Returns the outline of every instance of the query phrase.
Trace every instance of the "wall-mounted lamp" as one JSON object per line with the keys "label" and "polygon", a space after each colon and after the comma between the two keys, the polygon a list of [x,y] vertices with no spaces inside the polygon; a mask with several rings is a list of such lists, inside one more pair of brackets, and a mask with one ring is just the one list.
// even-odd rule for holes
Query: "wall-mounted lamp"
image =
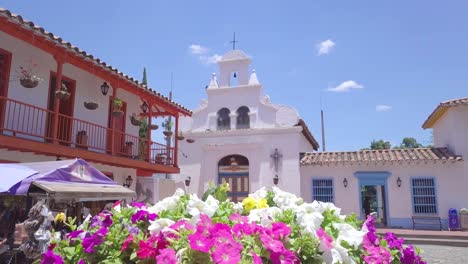
{"label": "wall-mounted lamp", "polygon": [[277,174],[276,174],[274,178],[273,177],[273,181],[274,185],[277,185],[279,181],[279,178]]}
{"label": "wall-mounted lamp", "polygon": [[146,101],[145,100],[141,106],[141,110],[144,112],[142,113],[146,113],[148,110],[148,105]]}
{"label": "wall-mounted lamp", "polygon": [[128,188],[132,185],[133,181],[133,179],[129,174],[128,176],[125,180],[125,184],[124,182],[123,186]]}
{"label": "wall-mounted lamp", "polygon": [[185,180],[185,185],[186,187],[190,186],[191,178],[189,175]]}
{"label": "wall-mounted lamp", "polygon": [[347,178],[344,178],[343,183],[343,185],[346,189],[348,185],[348,181]]}
{"label": "wall-mounted lamp", "polygon": [[401,187],[402,181],[399,176],[396,181],[397,182],[397,186],[400,187]]}
{"label": "wall-mounted lamp", "polygon": [[104,83],[100,86],[102,94],[105,95],[107,95],[108,92],[110,87],[109,86],[107,83],[108,82],[102,82]]}

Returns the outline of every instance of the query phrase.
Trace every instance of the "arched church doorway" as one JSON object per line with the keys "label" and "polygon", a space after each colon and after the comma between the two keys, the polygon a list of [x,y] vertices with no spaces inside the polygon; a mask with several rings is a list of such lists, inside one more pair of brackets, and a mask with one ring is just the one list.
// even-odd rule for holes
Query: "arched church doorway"
{"label": "arched church doorway", "polygon": [[221,184],[225,182],[229,184],[231,190],[227,193],[232,202],[239,202],[248,196],[249,192],[249,162],[247,158],[243,156],[239,155],[230,155],[222,158],[218,163],[218,184]]}

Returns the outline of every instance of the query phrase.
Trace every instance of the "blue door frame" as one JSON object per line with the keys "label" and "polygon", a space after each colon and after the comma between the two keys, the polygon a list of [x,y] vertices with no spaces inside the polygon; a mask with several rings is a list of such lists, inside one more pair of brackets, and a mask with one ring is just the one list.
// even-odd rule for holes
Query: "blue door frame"
{"label": "blue door frame", "polygon": [[362,187],[368,185],[383,185],[385,194],[384,198],[386,200],[384,201],[385,207],[385,222],[387,226],[390,225],[389,220],[390,219],[389,208],[388,194],[387,181],[388,177],[392,174],[390,172],[382,171],[362,171],[358,172],[355,172],[354,175],[358,179],[359,185],[359,202],[360,218],[365,220],[362,211],[363,207],[362,202]]}

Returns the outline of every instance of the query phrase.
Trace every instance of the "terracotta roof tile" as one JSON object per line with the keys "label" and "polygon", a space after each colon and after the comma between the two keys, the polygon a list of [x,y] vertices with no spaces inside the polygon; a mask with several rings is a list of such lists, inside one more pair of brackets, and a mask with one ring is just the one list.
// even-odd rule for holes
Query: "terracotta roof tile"
{"label": "terracotta roof tile", "polygon": [[436,108],[429,116],[425,121],[422,126],[424,129],[431,128],[438,119],[446,112],[448,108],[463,105],[468,105],[468,97],[464,98],[462,98],[454,99],[446,101],[440,103]]}
{"label": "terracotta roof tile", "polygon": [[296,125],[296,126],[300,126],[303,128],[302,132],[303,134],[312,146],[314,150],[318,150],[319,146],[318,142],[316,140],[313,136],[311,132],[303,119],[299,119],[299,121]]}
{"label": "terracotta roof tile", "polygon": [[462,156],[456,155],[446,148],[414,148],[412,149],[396,149],[374,150],[366,150],[342,152],[320,152],[302,153],[300,162],[302,166],[317,165],[335,163],[350,163],[354,162],[359,163],[373,163],[389,161],[462,161]]}
{"label": "terracotta roof tile", "polygon": [[0,7],[0,16],[6,17],[10,20],[22,24],[26,28],[39,34],[55,42],[55,43],[80,55],[83,59],[91,61],[97,65],[107,69],[115,74],[119,75],[123,77],[132,84],[136,85],[141,89],[143,89],[152,93],[163,100],[184,112],[191,114],[190,110],[155,91],[142,85],[139,81],[121,72],[117,69],[111,66],[90,54],[82,50],[52,33],[47,31],[43,28],[37,25],[30,21],[26,20],[20,15],[15,14],[8,10]]}

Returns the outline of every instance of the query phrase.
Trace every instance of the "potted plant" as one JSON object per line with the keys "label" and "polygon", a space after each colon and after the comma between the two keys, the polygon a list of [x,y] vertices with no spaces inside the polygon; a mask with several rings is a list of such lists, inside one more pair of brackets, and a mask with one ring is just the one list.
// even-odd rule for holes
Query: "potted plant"
{"label": "potted plant", "polygon": [[460,227],[463,229],[468,229],[468,209],[466,208],[461,208],[459,214],[460,212]]}
{"label": "potted plant", "polygon": [[183,136],[182,132],[179,132],[178,136],[177,137],[178,140],[184,140],[185,137]]}
{"label": "potted plant", "polygon": [[114,98],[112,101],[112,107],[113,111],[112,114],[116,117],[121,117],[123,115],[123,111],[121,109],[123,105],[123,101],[122,100],[118,98]]}
{"label": "potted plant", "polygon": [[98,108],[98,103],[92,102],[84,102],[84,105],[86,109],[90,110],[94,110]]}
{"label": "potted plant", "polygon": [[163,133],[166,137],[168,137],[172,136],[173,132],[172,131],[172,126],[173,124],[171,120],[169,119],[171,118],[167,118],[162,124],[162,128],[163,127],[165,128],[165,132],[164,130]]}
{"label": "potted plant", "polygon": [[126,143],[125,141],[124,152],[125,154],[129,156],[132,156],[133,142],[131,141],[127,141]]}
{"label": "potted plant", "polygon": [[62,81],[61,88],[55,91],[55,95],[58,99],[63,100],[67,100],[69,99],[71,95],[68,91],[68,89],[65,84]]}
{"label": "potted plant", "polygon": [[36,69],[37,65],[36,63],[32,63],[29,65],[24,67],[20,65],[19,77],[20,83],[23,87],[28,88],[33,88],[37,87],[37,86],[42,79],[34,73],[34,69],[35,67]]}
{"label": "potted plant", "polygon": [[88,143],[88,139],[87,132],[84,130],[82,130],[78,132],[76,138],[76,148],[85,148],[86,150]]}
{"label": "potted plant", "polygon": [[141,120],[136,117],[136,114],[132,114],[130,117],[131,124],[135,126],[140,126],[142,122],[141,121]]}
{"label": "potted plant", "polygon": [[160,127],[158,125],[154,124],[150,125],[147,127],[151,130],[156,130]]}

